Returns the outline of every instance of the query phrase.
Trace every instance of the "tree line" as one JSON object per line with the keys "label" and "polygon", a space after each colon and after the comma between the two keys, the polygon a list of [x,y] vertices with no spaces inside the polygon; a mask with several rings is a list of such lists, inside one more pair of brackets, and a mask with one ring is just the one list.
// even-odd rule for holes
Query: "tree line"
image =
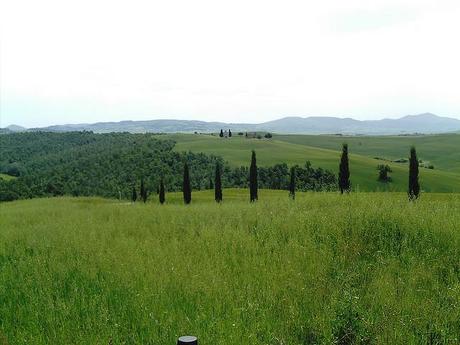
{"label": "tree line", "polygon": [[[420,186],[418,177],[419,173],[419,161],[418,161],[415,147],[410,148],[409,171],[408,196],[410,201],[416,200],[419,196],[420,192]],[[350,170],[349,167],[348,148],[348,144],[343,144],[339,167],[338,190],[342,194],[351,192]],[[259,174],[257,164],[256,153],[253,149],[251,159],[248,178],[249,184],[249,198],[250,202],[254,202],[258,200],[258,191],[259,187],[258,178]],[[192,199],[192,190],[190,180],[189,166],[185,162],[183,170],[183,182],[182,186],[183,198],[185,204],[190,204]],[[215,201],[219,203],[223,200],[222,184],[221,183],[222,177],[220,164],[218,161],[215,166],[214,187],[214,191]],[[294,200],[297,187],[297,183],[299,176],[297,172],[298,166],[291,166],[289,177],[289,197]],[[162,205],[165,201],[165,189],[162,177],[159,189],[159,200]],[[133,197],[131,201],[136,202],[136,190],[133,187]],[[144,195],[144,185],[142,179],[141,184],[141,195]],[[142,198],[145,203],[147,200],[147,195]]]}

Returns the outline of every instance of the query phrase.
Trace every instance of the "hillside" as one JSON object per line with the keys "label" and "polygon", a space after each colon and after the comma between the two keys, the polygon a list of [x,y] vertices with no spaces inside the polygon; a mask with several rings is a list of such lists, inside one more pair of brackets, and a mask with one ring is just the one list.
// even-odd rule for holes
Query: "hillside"
{"label": "hillside", "polygon": [[416,147],[419,153],[419,158],[426,162],[434,165],[435,169],[437,169],[460,173],[460,134],[443,134],[441,135],[396,136],[373,136],[369,137],[361,136],[337,136],[323,135],[319,136],[305,135],[274,135],[274,139],[284,142],[334,150],[345,142],[349,145],[351,152],[371,157],[378,157],[393,160],[403,158],[408,156],[408,148],[413,145]]}
{"label": "hillside", "polygon": [[416,203],[408,203],[405,193],[358,193],[342,196],[335,193],[299,193],[296,201],[289,200],[285,191],[261,191],[259,203],[248,204],[248,190],[224,190],[224,202],[218,206],[213,200],[212,191],[194,193],[191,205],[183,206],[180,195],[167,194],[167,200],[178,200],[164,205],[119,202],[95,198],[60,198],[27,200],[0,204],[0,290],[1,340],[10,344],[175,344],[178,336],[185,333],[197,335],[201,344],[352,344],[354,338],[368,344],[455,344],[458,339],[458,322],[460,318],[458,260],[460,256],[460,200],[458,195],[427,194]]}
{"label": "hillside", "polygon": [[[330,145],[328,149],[288,142],[286,138],[276,136],[272,139],[247,139],[243,137],[235,136],[230,139],[223,139],[216,136],[202,135],[175,134],[162,136],[177,141],[174,150],[183,151],[202,152],[221,156],[233,166],[249,165],[250,150],[256,150],[259,165],[264,166],[282,162],[303,165],[308,159],[315,166],[337,172],[340,155],[341,144],[345,139],[337,138],[334,149],[330,149],[334,145]],[[386,190],[405,191],[407,187],[407,164],[381,161],[365,155],[355,154],[352,145],[350,159],[351,179],[354,188],[362,190]],[[453,172],[435,169],[433,170],[422,168],[420,173],[423,190],[428,191],[447,192],[460,191],[460,174]],[[394,182],[386,184],[377,181],[377,165],[383,163],[390,165],[393,170],[392,177]],[[379,144],[375,150],[381,153],[374,156],[386,157],[386,145]],[[450,159],[451,150],[444,151],[440,146],[438,152],[439,156],[446,154],[446,160]],[[406,152],[403,156],[402,152],[404,147],[401,142],[401,157],[407,157],[410,145],[405,146]],[[419,148],[419,157],[424,158],[424,150]],[[322,141],[322,137],[314,136],[309,137],[313,142],[315,138]],[[294,137],[291,138],[301,141],[303,136]],[[329,140],[325,137],[324,142]]]}
{"label": "hillside", "polygon": [[[204,133],[217,132],[221,129],[230,129],[234,131],[265,131],[278,133],[319,134],[334,134],[338,133],[347,134],[389,134],[434,133],[452,132],[460,130],[460,120],[452,118],[439,116],[428,113],[422,114],[405,116],[398,119],[389,119],[361,121],[350,118],[344,118],[321,116],[299,117],[285,117],[277,120],[254,124],[242,123],[230,123],[187,120],[170,120],[166,119],[145,121],[134,121],[104,122],[89,124],[70,124],[28,129],[34,131],[38,130],[45,131],[65,132],[72,131],[92,131],[96,133],[122,132],[141,133],[149,132],[153,133],[200,132]],[[11,126],[10,131],[25,130],[17,126]]]}
{"label": "hillside", "polygon": [[[287,189],[289,182],[289,166],[298,165],[297,189],[301,190],[336,191],[336,179],[340,154],[341,141],[336,141],[336,147],[324,148],[289,142],[288,140],[303,140],[302,136],[276,136],[272,139],[251,139],[236,135],[229,139],[208,135],[183,134],[161,135],[120,133],[96,134],[89,132],[48,133],[44,132],[27,132],[0,136],[0,172],[5,178],[0,178],[0,202],[22,198],[62,195],[118,197],[131,199],[133,188],[138,190],[142,178],[150,193],[154,195],[162,177],[168,191],[181,191],[183,166],[186,161],[190,168],[192,188],[196,190],[211,188],[216,161],[220,163],[223,169],[222,182],[224,187],[247,187],[249,162],[251,150],[255,150],[258,158],[259,188]],[[407,163],[396,163],[371,157],[388,157],[384,141],[375,143],[374,155],[355,154],[355,145],[351,145],[350,166],[353,191],[406,191],[408,170]],[[448,137],[443,145],[439,144],[435,169],[420,168],[421,189],[426,192],[460,192],[460,175],[455,171],[456,151],[447,148],[455,137]],[[377,164],[390,164],[393,171],[390,175],[393,182],[383,183],[378,181]],[[441,169],[437,163],[450,160],[451,171]],[[419,148],[419,157],[427,162],[423,148]],[[329,142],[319,135],[317,146],[320,141]],[[429,143],[424,146],[433,150]],[[304,164],[311,161],[312,167]],[[12,179],[6,176],[18,177]]]}
{"label": "hillside", "polygon": [[154,193],[162,177],[169,190],[180,190],[182,183],[182,173],[184,162],[187,161],[191,169],[191,181],[193,188],[200,189],[209,182],[209,174],[219,159],[202,154],[180,153],[173,151],[174,142],[170,140],[157,140],[150,134],[113,133],[109,134],[96,134],[87,132],[50,133],[42,132],[28,132],[0,136],[0,173],[19,177],[15,179],[0,179],[0,202],[23,198],[60,195],[118,197],[126,199],[131,198],[133,188],[138,187],[142,178],[149,191]]}
{"label": "hillside", "polygon": [[[148,193],[155,197],[161,178],[168,191],[182,190],[184,164],[189,166],[191,188],[198,190],[212,188],[216,164],[219,163],[223,172],[221,180],[224,187],[248,187],[248,168],[246,164],[242,166],[231,166],[225,163],[221,157],[199,152],[192,153],[173,150],[175,142],[162,135],[121,133],[96,134],[91,132],[28,132],[0,136],[0,173],[18,178],[0,178],[0,201],[37,197],[66,195],[81,196],[98,196],[131,199],[133,194],[140,193],[140,186],[143,181]],[[310,167],[297,167],[297,190],[329,191],[337,189],[336,177],[332,172]],[[281,160],[276,166],[258,168],[258,182],[260,188],[287,189],[289,181],[289,166]]]}

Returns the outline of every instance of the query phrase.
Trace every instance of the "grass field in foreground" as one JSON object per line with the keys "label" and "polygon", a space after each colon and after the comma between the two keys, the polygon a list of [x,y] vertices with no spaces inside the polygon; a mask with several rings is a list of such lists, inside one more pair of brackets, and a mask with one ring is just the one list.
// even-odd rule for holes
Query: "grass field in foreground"
{"label": "grass field in foreground", "polygon": [[[221,156],[233,166],[249,166],[251,150],[256,150],[258,164],[263,167],[281,163],[304,165],[307,160],[311,161],[314,167],[320,167],[337,173],[340,158],[341,142],[336,142],[335,150],[304,145],[273,139],[247,139],[243,137],[235,136],[230,139],[224,139],[210,135],[175,134],[158,136],[162,138],[171,138],[177,142],[175,150],[182,151],[202,152]],[[374,159],[370,157],[353,153],[353,149],[350,149],[350,161],[351,179],[353,188],[363,191],[406,191],[408,178],[408,164],[394,163]],[[460,192],[460,174],[437,169],[433,170],[420,167],[420,176],[422,189],[428,192]],[[377,180],[378,175],[377,164],[389,164],[393,171],[390,175],[394,181],[390,183],[382,183]],[[388,157],[382,143],[380,157]],[[410,143],[406,148],[406,157],[409,152]],[[301,139],[305,136],[292,136]],[[321,136],[316,136],[321,142]],[[341,140],[346,141],[343,137]]]}
{"label": "grass field in foreground", "polygon": [[259,203],[249,204],[247,190],[224,190],[224,204],[213,203],[211,191],[193,193],[192,205],[182,206],[179,194],[168,194],[169,204],[161,206],[156,203],[134,204],[96,198],[63,198],[27,200],[0,204],[0,331],[10,344],[110,344],[139,344],[175,344],[178,335],[196,334],[202,344],[458,344],[460,339],[460,194],[424,194],[417,203],[409,203],[404,193],[357,193],[343,196],[333,193],[299,193],[294,202],[287,198],[286,192],[261,191]]}

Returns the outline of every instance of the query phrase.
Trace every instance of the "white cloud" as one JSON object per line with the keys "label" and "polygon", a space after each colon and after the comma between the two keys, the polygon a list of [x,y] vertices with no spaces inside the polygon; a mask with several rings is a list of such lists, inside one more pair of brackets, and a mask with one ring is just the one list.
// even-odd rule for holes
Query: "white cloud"
{"label": "white cloud", "polygon": [[85,122],[131,119],[180,118],[229,121],[261,122],[287,115],[325,115],[352,116],[363,119],[430,111],[441,115],[460,116],[459,68],[460,52],[458,41],[460,6],[457,1],[427,0],[280,1],[244,0],[225,1],[211,0],[183,1],[65,1],[61,0],[25,1],[4,1],[0,7],[1,45],[1,126],[13,123],[34,126],[56,123]]}

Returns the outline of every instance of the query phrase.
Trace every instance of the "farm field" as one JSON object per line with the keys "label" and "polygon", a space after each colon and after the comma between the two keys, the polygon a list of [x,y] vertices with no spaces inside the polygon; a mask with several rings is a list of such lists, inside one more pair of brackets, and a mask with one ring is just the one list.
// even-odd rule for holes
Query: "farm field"
{"label": "farm field", "polygon": [[24,200],[0,204],[0,339],[11,345],[24,344],[175,344],[178,336],[184,334],[197,334],[201,344],[457,344],[460,340],[460,230],[460,194],[423,194],[417,202],[409,204],[405,193],[354,193],[342,196],[336,193],[298,193],[295,201],[289,200],[286,191],[261,190],[258,203],[250,204],[247,190],[225,189],[223,204],[215,204],[212,191],[193,192],[191,205],[183,206],[180,193],[167,194],[167,204],[161,206],[154,200],[146,204],[98,198],[57,198]]}
{"label": "farm field", "polygon": [[418,152],[423,160],[433,164],[438,169],[460,173],[460,134],[454,134],[427,135],[413,136],[348,136],[314,135],[281,135],[275,134],[274,139],[286,142],[304,145],[335,150],[344,142],[347,142],[351,151],[358,154],[372,157],[378,157],[393,160],[407,157],[407,150],[412,145],[416,146]]}
{"label": "farm field", "polygon": [[[284,162],[289,165],[296,164],[303,165],[308,160],[316,167],[327,169],[337,173],[342,142],[348,142],[348,138],[335,138],[334,144],[324,144],[325,148],[317,146],[326,143],[332,137],[314,136],[276,136],[272,139],[248,139],[234,135],[230,140],[208,135],[181,134],[160,135],[158,137],[176,140],[175,150],[179,152],[185,151],[202,152],[221,156],[233,166],[248,166],[251,150],[256,150],[258,163],[261,166],[268,166]],[[407,185],[407,164],[390,162],[374,159],[373,156],[386,157],[391,158],[394,153],[394,159],[408,156],[411,142],[392,144],[389,138],[384,144],[377,136],[374,152],[370,149],[362,154],[355,154],[354,150],[358,145],[352,143],[350,149],[350,165],[352,185],[354,189],[366,191],[406,191]],[[448,156],[455,152],[451,147],[444,151],[438,147],[438,155],[448,160],[453,159],[450,164],[451,171],[447,170],[420,168],[420,174],[422,189],[429,192],[460,192],[460,173],[456,173],[455,165],[456,159]],[[393,170],[391,176],[394,182],[386,184],[377,181],[377,164],[388,164]],[[424,149],[417,147],[420,159],[424,157]],[[307,141],[303,141],[303,137],[312,138],[310,145],[306,145]],[[456,141],[452,140],[445,145],[455,146]],[[362,137],[350,138],[356,140],[362,140]],[[387,154],[387,145],[389,150]],[[315,139],[317,142],[314,146]]]}

